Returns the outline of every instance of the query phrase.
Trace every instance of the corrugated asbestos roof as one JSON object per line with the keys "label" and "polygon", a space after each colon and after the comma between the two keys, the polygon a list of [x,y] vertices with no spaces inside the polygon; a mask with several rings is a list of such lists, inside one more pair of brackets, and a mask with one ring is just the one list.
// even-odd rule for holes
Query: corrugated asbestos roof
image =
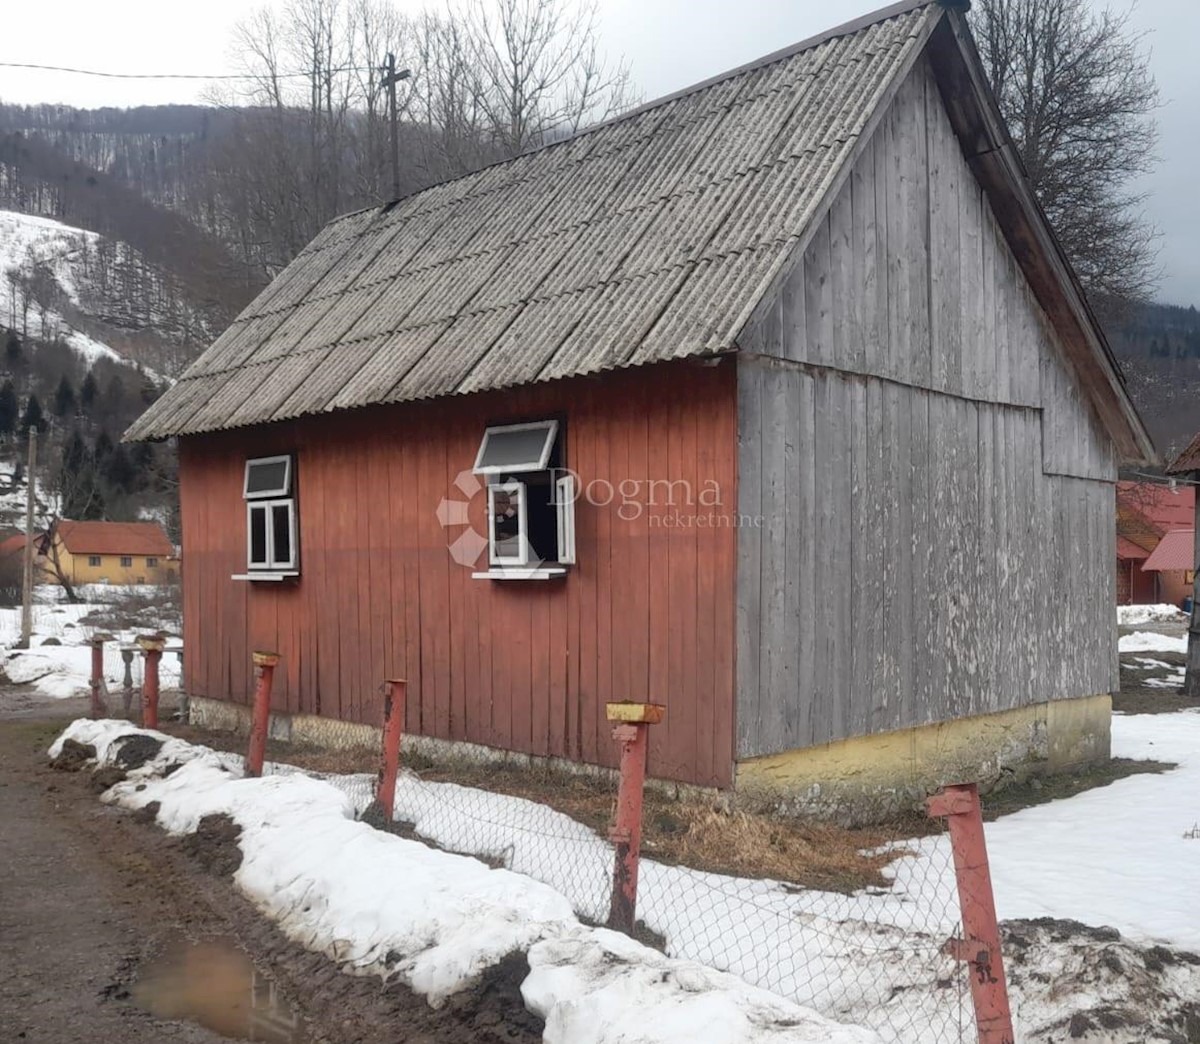
{"label": "corrugated asbestos roof", "polygon": [[872,114],[942,10],[931,2],[882,11],[874,22],[859,23],[648,106],[575,137],[392,203],[333,220],[126,434],[131,441],[205,432],[354,407],[492,389],[732,349],[743,324],[813,217]]}
{"label": "corrugated asbestos roof", "polygon": [[1179,474],[1194,471],[1200,471],[1200,433],[1198,433],[1179,456],[1167,466],[1166,471],[1170,474]]}

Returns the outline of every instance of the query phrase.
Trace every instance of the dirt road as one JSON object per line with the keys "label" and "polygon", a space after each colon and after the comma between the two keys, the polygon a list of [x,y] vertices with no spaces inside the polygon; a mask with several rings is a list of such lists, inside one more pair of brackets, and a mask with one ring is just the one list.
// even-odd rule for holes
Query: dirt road
{"label": "dirt road", "polygon": [[517,987],[526,972],[521,958],[510,959],[484,982],[437,1012],[398,984],[382,988],[379,979],[346,976],[324,958],[295,947],[251,908],[229,881],[206,870],[160,829],[100,804],[88,772],[66,773],[50,770],[44,752],[61,727],[82,708],[73,701],[48,705],[13,691],[0,694],[0,1039],[38,1044],[215,1042],[227,1039],[188,1021],[157,1018],[138,1006],[139,981],[151,976],[162,955],[186,941],[232,940],[302,1021],[302,1032],[275,1039],[341,1043],[540,1041],[541,1023],[523,1009]]}

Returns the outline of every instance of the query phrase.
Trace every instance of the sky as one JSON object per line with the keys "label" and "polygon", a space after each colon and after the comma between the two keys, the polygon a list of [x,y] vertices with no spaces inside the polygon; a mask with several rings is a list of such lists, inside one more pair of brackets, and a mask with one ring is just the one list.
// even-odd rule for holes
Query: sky
{"label": "sky", "polygon": [[[626,57],[635,83],[647,100],[663,95],[807,37],[882,5],[886,0],[738,0],[735,6],[727,0],[599,0],[602,45],[609,55]],[[6,5],[0,43],[0,61],[27,62],[131,73],[170,72],[209,75],[231,71],[228,43],[233,26],[252,6],[245,0],[108,0],[54,0],[53,31],[47,32],[46,10],[36,3]],[[1200,3],[1195,0],[1142,0],[1133,8],[1132,23],[1145,34],[1153,71],[1160,88],[1158,167],[1137,186],[1147,194],[1146,214],[1160,231],[1160,300],[1180,304],[1200,303],[1200,210],[1194,172],[1200,157],[1200,64],[1192,53],[1200,33]],[[53,102],[85,107],[203,101],[204,81],[116,80],[0,67],[0,100],[19,103]],[[418,0],[397,0],[397,6],[414,14],[426,6]],[[1112,0],[1118,10],[1126,10],[1125,0]]]}

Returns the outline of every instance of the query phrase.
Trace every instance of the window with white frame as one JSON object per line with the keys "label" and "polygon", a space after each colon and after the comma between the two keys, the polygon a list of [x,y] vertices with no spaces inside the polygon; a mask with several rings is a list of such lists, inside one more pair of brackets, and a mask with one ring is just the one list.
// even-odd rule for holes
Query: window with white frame
{"label": "window with white frame", "polygon": [[575,562],[575,477],[564,470],[560,422],[552,420],[491,426],[484,431],[473,471],[486,477],[487,491],[489,563],[492,567],[522,569],[571,564]]}
{"label": "window with white frame", "polygon": [[294,489],[294,460],[289,454],[246,460],[244,490],[247,512],[247,565],[250,572],[297,572],[299,562],[297,540],[296,505]]}

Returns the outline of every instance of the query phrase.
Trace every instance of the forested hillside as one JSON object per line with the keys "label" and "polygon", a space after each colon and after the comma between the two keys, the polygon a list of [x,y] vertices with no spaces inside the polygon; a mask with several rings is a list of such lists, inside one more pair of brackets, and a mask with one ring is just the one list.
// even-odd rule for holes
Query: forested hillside
{"label": "forested hillside", "polygon": [[170,373],[180,370],[214,331],[207,317],[175,292],[170,277],[127,243],[39,216],[0,210],[0,530],[22,526],[28,434],[35,426],[38,432],[39,514],[43,522],[55,517],[135,519],[147,512],[169,519],[173,514],[174,456],[167,447],[124,447],[118,441],[126,426],[165,389]]}
{"label": "forested hillside", "polygon": [[1200,315],[1195,306],[1185,307],[1161,304],[1148,304],[1125,310],[1122,317],[1109,322],[1106,330],[1111,345],[1122,365],[1131,394],[1162,455],[1167,458],[1182,449],[1200,427]]}

